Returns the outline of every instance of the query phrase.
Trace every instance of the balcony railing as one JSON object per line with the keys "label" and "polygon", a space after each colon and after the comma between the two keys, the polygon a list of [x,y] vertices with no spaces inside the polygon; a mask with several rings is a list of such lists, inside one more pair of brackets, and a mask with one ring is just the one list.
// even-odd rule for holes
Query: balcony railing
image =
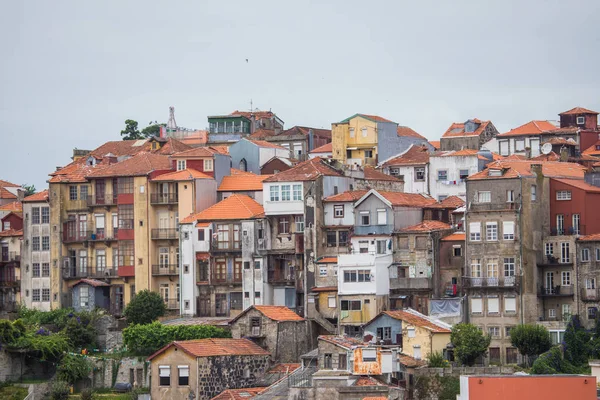
{"label": "balcony railing", "polygon": [[105,228],[97,228],[88,232],[88,240],[93,241],[110,241],[117,240],[118,228],[109,229]]}
{"label": "balcony railing", "polygon": [[514,288],[518,286],[519,282],[519,276],[506,276],[501,278],[491,277],[463,277],[463,286],[466,288],[477,288],[481,287],[492,288]]}
{"label": "balcony railing", "polygon": [[273,270],[268,270],[268,283],[284,283],[293,284],[295,281],[295,277],[294,272],[289,270],[288,271],[284,270],[277,269]]}
{"label": "balcony railing", "polygon": [[88,240],[88,233],[92,230],[90,225],[86,223],[84,224],[79,223],[78,221],[72,220],[63,223],[63,243],[69,243],[82,242]]}
{"label": "balcony railing", "polygon": [[152,229],[151,234],[151,239],[154,240],[175,239],[178,239],[178,229],[174,228],[155,228],[157,229]]}
{"label": "balcony railing", "polygon": [[516,210],[517,208],[516,203],[504,202],[494,203],[490,202],[488,203],[484,203],[473,201],[475,202],[469,202],[469,211],[497,211]]}
{"label": "balcony railing", "polygon": [[432,282],[430,278],[390,278],[390,289],[411,289],[415,290],[424,289],[432,289]]}
{"label": "balcony railing", "polygon": [[168,310],[178,310],[180,306],[180,301],[176,299],[165,299],[165,304]]}
{"label": "balcony railing", "polygon": [[581,291],[580,296],[582,301],[596,301],[600,300],[600,293],[598,288],[581,288]]}
{"label": "balcony railing", "polygon": [[554,297],[569,296],[573,296],[574,292],[574,288],[572,284],[570,285],[565,285],[563,286],[559,285],[551,287],[540,286],[538,290],[538,296],[543,297]]}
{"label": "balcony railing", "polygon": [[88,207],[101,206],[110,206],[117,205],[117,195],[109,195],[107,194],[103,196],[88,196],[87,201],[87,203]]}
{"label": "balcony railing", "polygon": [[63,262],[63,279],[70,279],[93,278],[108,278],[117,277],[117,268],[110,266],[102,266],[93,265],[90,261],[83,265],[78,258],[74,266],[71,260],[67,258]]}
{"label": "balcony railing", "polygon": [[3,288],[19,288],[20,286],[20,282],[21,282],[20,278],[15,277],[13,278],[0,278],[0,287]]}
{"label": "balcony railing", "polygon": [[242,246],[241,245],[241,241],[219,241],[215,239],[214,238],[211,242],[211,251],[223,252],[234,251],[241,251]]}
{"label": "balcony railing", "polygon": [[178,202],[178,197],[177,193],[151,193],[151,204],[177,204]]}
{"label": "balcony railing", "polygon": [[152,265],[152,275],[158,276],[179,275],[179,265],[175,264],[160,264],[158,265]]}
{"label": "balcony railing", "polygon": [[572,227],[566,228],[551,228],[550,230],[550,234],[551,236],[572,235],[585,235],[586,227],[585,225],[581,225],[577,228]]}
{"label": "balcony railing", "polygon": [[0,262],[16,262],[20,261],[20,253],[13,251],[12,252],[4,253],[3,253],[1,257]]}
{"label": "balcony railing", "polygon": [[553,255],[548,255],[544,256],[542,262],[537,264],[539,265],[537,266],[550,266],[569,265],[573,263],[573,258],[569,253],[569,257],[564,258],[552,256]]}

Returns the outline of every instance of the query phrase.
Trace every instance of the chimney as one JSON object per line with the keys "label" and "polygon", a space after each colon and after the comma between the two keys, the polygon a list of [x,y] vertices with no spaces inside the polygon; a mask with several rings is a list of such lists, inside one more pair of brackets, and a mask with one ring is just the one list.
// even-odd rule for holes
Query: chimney
{"label": "chimney", "polygon": [[17,200],[18,202],[22,202],[25,196],[25,190],[19,189],[17,189]]}
{"label": "chimney", "polygon": [[569,157],[569,150],[566,146],[562,146],[560,150],[560,160],[561,162],[565,162],[568,161]]}
{"label": "chimney", "polygon": [[543,176],[542,164],[540,163],[534,163],[536,164],[531,164],[530,167],[531,171],[536,174],[537,177],[539,177]]}

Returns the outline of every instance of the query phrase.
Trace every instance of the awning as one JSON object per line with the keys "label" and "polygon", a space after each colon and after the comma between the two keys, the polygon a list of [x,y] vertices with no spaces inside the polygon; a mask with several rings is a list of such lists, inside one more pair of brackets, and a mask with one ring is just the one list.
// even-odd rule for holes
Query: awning
{"label": "awning", "polygon": [[198,222],[196,225],[197,228],[201,227],[205,228],[203,227],[209,227],[211,223],[209,222]]}
{"label": "awning", "polygon": [[199,260],[208,260],[210,258],[210,254],[207,252],[197,252],[196,255],[196,259]]}

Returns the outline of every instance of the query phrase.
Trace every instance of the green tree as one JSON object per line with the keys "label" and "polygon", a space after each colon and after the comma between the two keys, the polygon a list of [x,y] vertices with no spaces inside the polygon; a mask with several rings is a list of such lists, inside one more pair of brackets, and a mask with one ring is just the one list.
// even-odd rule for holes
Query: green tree
{"label": "green tree", "polygon": [[132,299],[125,309],[124,314],[130,324],[147,324],[153,322],[159,317],[164,315],[166,311],[166,307],[163,299],[159,293],[146,290],[144,290],[137,293],[133,300]]}
{"label": "green tree", "polygon": [[138,122],[134,120],[128,119],[125,122],[125,129],[121,131],[121,135],[123,138],[123,140],[133,140],[142,139],[145,137],[139,132],[138,127]]}
{"label": "green tree", "polygon": [[589,356],[592,350],[591,340],[591,335],[583,327],[580,322],[578,315],[574,315],[567,326],[564,337],[564,358],[576,367],[587,365]]}
{"label": "green tree", "polygon": [[142,130],[141,133],[144,137],[148,138],[153,137],[158,137],[160,136],[160,132],[161,126],[164,126],[164,124],[160,124],[156,123],[155,124],[151,124]]}
{"label": "green tree", "polygon": [[551,346],[551,341],[549,333],[545,327],[537,324],[523,324],[517,326],[511,330],[510,335],[512,345],[516,347],[523,356],[526,356],[529,363],[530,357],[539,355],[549,350]]}
{"label": "green tree", "polygon": [[92,370],[92,363],[85,357],[76,355],[66,354],[61,360],[57,368],[57,379],[73,384],[77,381],[88,377]]}
{"label": "green tree", "polygon": [[31,184],[32,185],[23,184],[22,187],[25,191],[25,196],[29,196],[35,194],[36,192],[36,190],[35,185]]}
{"label": "green tree", "polygon": [[488,335],[485,335],[474,325],[466,323],[459,323],[452,328],[451,341],[455,349],[455,355],[463,365],[472,366],[475,362],[477,358],[486,354],[492,338]]}

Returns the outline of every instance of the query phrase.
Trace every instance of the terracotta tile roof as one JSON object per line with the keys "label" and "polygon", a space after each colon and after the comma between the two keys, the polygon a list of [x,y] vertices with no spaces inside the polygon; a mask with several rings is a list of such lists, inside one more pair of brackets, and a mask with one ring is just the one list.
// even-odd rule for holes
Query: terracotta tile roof
{"label": "terracotta tile roof", "polygon": [[87,284],[94,287],[108,287],[111,285],[107,283],[99,280],[91,279],[82,279],[73,284],[73,286],[75,286],[82,283]]}
{"label": "terracotta tile roof", "polygon": [[290,150],[276,144],[261,140],[255,140],[245,139],[252,143],[260,147],[269,148],[281,149],[286,150]]}
{"label": "terracotta tile roof", "polygon": [[387,181],[402,182],[404,181],[394,176],[389,175],[384,173],[377,170],[371,166],[366,166],[363,169],[364,173],[364,177],[366,180],[383,181]]}
{"label": "terracotta tile roof", "polygon": [[0,231],[0,237],[8,237],[23,236],[23,231],[22,229],[20,230],[10,229],[8,230]]}
{"label": "terracotta tile roof", "polygon": [[473,136],[480,136],[485,130],[490,123],[490,121],[482,121],[477,119],[473,119],[466,122],[472,121],[481,125],[473,132],[465,132],[465,123],[453,123],[442,136],[444,138],[454,137]]}
{"label": "terracotta tile roof", "polygon": [[330,196],[324,199],[323,198],[323,202],[352,202],[356,201],[364,196],[368,191],[366,190],[358,190],[356,191],[348,191],[335,195]]}
{"label": "terracotta tile roof", "polygon": [[201,157],[214,157],[214,155],[217,151],[209,147],[195,147],[197,148],[192,148],[184,151],[172,154],[172,158],[180,158]]}
{"label": "terracotta tile roof", "polygon": [[251,120],[268,119],[272,118],[272,117],[276,115],[272,112],[270,111],[262,111],[258,110],[252,111],[241,111],[237,110],[228,115],[233,116],[242,116]]}
{"label": "terracotta tile roof", "polygon": [[439,141],[429,141],[429,144],[433,146],[435,150],[439,150],[441,147],[441,142]]}
{"label": "terracotta tile roof", "polygon": [[428,163],[430,155],[426,147],[420,146],[411,145],[405,152],[396,157],[390,159],[384,162],[383,166],[410,165],[423,165]]}
{"label": "terracotta tile roof", "polygon": [[264,210],[262,206],[254,200],[245,195],[233,194],[227,198],[200,212],[189,216],[183,219],[180,223],[193,223],[199,221],[234,220],[242,220],[251,219],[264,214]]}
{"label": "terracotta tile roof", "polygon": [[268,373],[273,374],[286,373],[290,373],[301,367],[301,364],[297,363],[281,363],[276,365],[268,371]]}
{"label": "terracotta tile roof", "polygon": [[554,131],[558,129],[554,124],[549,121],[541,120],[534,120],[522,125],[507,132],[497,135],[497,137],[521,136],[524,135],[538,135],[547,132]]}
{"label": "terracotta tile roof", "polygon": [[167,170],[171,170],[171,163],[169,156],[151,153],[139,153],[129,159],[94,170],[85,176],[90,178],[111,177],[142,176],[147,175],[154,171]]}
{"label": "terracotta tile roof", "polygon": [[0,211],[18,212],[22,212],[22,206],[21,202],[15,201],[14,202],[8,203],[0,206]]}
{"label": "terracotta tile roof", "polygon": [[581,107],[576,107],[574,108],[564,112],[559,113],[559,115],[567,115],[586,114],[598,114],[600,113]]}
{"label": "terracotta tile roof", "polygon": [[345,123],[356,117],[361,117],[370,120],[374,122],[394,122],[392,121],[387,119],[376,115],[372,115],[357,113],[352,116],[345,119],[339,122],[340,123]]}
{"label": "terracotta tile roof", "polygon": [[289,308],[285,306],[259,305],[251,306],[260,312],[265,316],[270,319],[276,321],[304,321],[305,319],[301,317]]}
{"label": "terracotta tile roof", "polygon": [[232,175],[223,177],[222,181],[217,191],[225,192],[246,191],[263,191],[263,181],[273,175],[258,175],[252,174],[250,175]]}
{"label": "terracotta tile roof", "polygon": [[[503,179],[523,177],[533,177],[534,173],[531,170],[531,164],[542,164],[542,172],[546,177],[583,179],[586,168],[579,164],[564,162],[553,162],[549,161],[545,162],[528,160],[513,160],[505,159],[488,164],[487,168],[479,172],[469,176],[466,180],[497,179]],[[489,169],[503,170],[502,176],[489,176]]]}
{"label": "terracotta tile roof", "polygon": [[407,309],[392,311],[383,311],[382,314],[385,314],[393,318],[415,326],[419,326],[435,333],[450,333],[451,331],[450,326],[440,321],[426,316],[412,309],[408,308]]}
{"label": "terracotta tile roof", "polygon": [[263,129],[259,129],[255,131],[255,132],[248,136],[248,138],[253,139],[262,139],[267,138],[273,136],[275,136],[275,131],[273,130]]}
{"label": "terracotta tile roof", "polygon": [[169,137],[166,142],[157,152],[158,154],[169,155],[191,149],[192,147],[186,144],[175,138]]}
{"label": "terracotta tile roof", "polygon": [[257,175],[251,172],[239,170],[240,169],[231,168],[230,171],[232,176],[239,175]]}
{"label": "terracotta tile roof", "polygon": [[527,160],[527,157],[524,155],[514,154],[512,154],[503,158],[505,160]]}
{"label": "terracotta tile roof", "polygon": [[600,241],[600,233],[597,233],[588,235],[582,236],[581,236],[577,239],[580,241]]}
{"label": "terracotta tile roof", "polygon": [[393,192],[377,191],[381,195],[392,204],[392,206],[420,207],[426,207],[437,203],[435,199],[422,194],[409,193],[397,192]]}
{"label": "terracotta tile roof", "polygon": [[152,179],[152,181],[160,182],[171,181],[191,181],[197,179],[214,179],[214,178],[204,173],[191,168],[167,173],[158,176]]}
{"label": "terracotta tile roof", "polygon": [[378,396],[372,397],[374,396],[368,396],[370,397],[365,397],[361,399],[364,400],[387,400],[388,398],[384,396]]}
{"label": "terracotta tile roof", "polygon": [[568,139],[561,137],[553,137],[551,138],[542,144],[549,143],[553,145],[560,145],[577,146],[577,144],[574,139],[570,138]]}
{"label": "terracotta tile roof", "polygon": [[247,339],[215,338],[203,339],[183,341],[175,341],[164,347],[156,352],[148,358],[149,361],[169,348],[174,346],[185,352],[193,357],[236,356],[248,356],[252,355],[261,356],[268,356],[269,353],[251,341]]}
{"label": "terracotta tile roof", "polygon": [[16,199],[17,197],[15,194],[8,190],[6,189],[9,188],[20,188],[21,186],[7,181],[1,180],[0,181],[0,199]]}
{"label": "terracotta tile roof", "polygon": [[461,149],[463,150],[442,151],[438,151],[431,154],[431,157],[448,157],[469,156],[477,156],[479,151],[478,150],[470,149]]}
{"label": "terracotta tile roof", "polygon": [[47,201],[48,199],[48,189],[42,191],[26,197],[23,200],[23,202],[36,202]]}
{"label": "terracotta tile roof", "polygon": [[73,162],[55,172],[50,174],[51,178],[48,183],[83,183],[87,182],[86,177],[93,172],[106,168],[108,165],[103,164],[92,166],[85,164],[84,159],[80,159]]}
{"label": "terracotta tile roof", "polygon": [[251,388],[231,389],[226,390],[211,399],[212,400],[244,400],[249,398],[253,398],[266,389],[268,387],[255,387]]}
{"label": "terracotta tile roof", "polygon": [[531,158],[531,160],[540,161],[559,161],[560,159],[559,155],[552,151],[553,152],[551,152],[547,154],[541,154],[538,156]]}
{"label": "terracotta tile roof", "polygon": [[132,140],[110,141],[105,143],[93,150],[87,156],[81,157],[85,159],[90,156],[101,159],[110,154],[117,157],[127,156],[127,155],[131,156],[143,151],[150,151],[151,146],[147,138],[142,140]]}
{"label": "terracotta tile roof", "polygon": [[[374,378],[370,376],[360,376],[355,382],[352,386],[387,386],[387,385]],[[372,399],[374,397],[369,397]],[[380,397],[375,397],[377,399]],[[367,399],[369,398],[368,396]]]}
{"label": "terracotta tile roof", "polygon": [[326,144],[316,148],[309,152],[312,154],[321,153],[332,153],[332,142]]}
{"label": "terracotta tile roof", "polygon": [[589,147],[583,151],[583,154],[590,155],[600,155],[600,140],[598,140],[595,144]]}
{"label": "terracotta tile roof", "polygon": [[425,140],[427,140],[426,138],[415,131],[409,127],[405,126],[398,126],[397,131],[398,136],[403,137],[410,137],[417,138]]}
{"label": "terracotta tile roof", "polygon": [[466,233],[464,232],[455,232],[450,235],[446,236],[440,240],[444,241],[465,241],[466,239]]}
{"label": "terracotta tile roof", "polygon": [[346,336],[330,335],[320,335],[317,340],[323,340],[327,342],[350,350],[358,346],[362,346],[369,345],[369,343],[366,343],[361,340],[360,339]]}
{"label": "terracotta tile roof", "polygon": [[314,287],[310,290],[313,292],[337,292],[338,288],[337,286],[325,286],[323,287]]}
{"label": "terracotta tile roof", "polygon": [[427,363],[423,360],[418,360],[408,355],[404,354],[400,353],[402,354],[399,354],[399,360],[402,365],[409,367],[416,367],[421,366],[426,364]]}
{"label": "terracotta tile roof", "polygon": [[551,178],[555,181],[575,187],[579,189],[585,190],[587,192],[596,193],[600,193],[600,187],[594,186],[588,183],[583,180],[573,179],[567,179]]}
{"label": "terracotta tile roof", "polygon": [[289,169],[276,174],[264,181],[267,182],[287,182],[310,181],[316,180],[319,176],[343,176],[343,173],[330,166],[326,160],[318,157],[300,163]]}
{"label": "terracotta tile roof", "polygon": [[441,230],[448,230],[452,229],[451,225],[440,221],[429,220],[425,220],[418,224],[401,229],[397,232],[401,233],[424,232],[429,232]]}
{"label": "terracotta tile roof", "polygon": [[208,131],[204,130],[198,130],[194,132],[187,135],[188,136],[178,138],[179,141],[189,146],[197,146],[206,144],[208,140]]}
{"label": "terracotta tile roof", "polygon": [[196,223],[195,227],[200,228],[200,227],[205,228],[210,226],[212,224],[209,222],[199,222],[197,223]]}
{"label": "terracotta tile roof", "polygon": [[209,146],[209,148],[220,154],[227,155],[229,155],[229,147],[225,145],[217,145],[213,146]]}
{"label": "terracotta tile roof", "polygon": [[331,138],[331,130],[327,129],[316,128],[300,126],[295,126],[291,128],[281,132],[276,136],[288,136],[295,135],[293,136],[301,135],[308,136],[311,129],[313,131],[313,135],[318,137],[322,137]]}
{"label": "terracotta tile roof", "polygon": [[338,258],[336,257],[338,256],[325,256],[317,261],[318,264],[333,263],[337,263]]}
{"label": "terracotta tile roof", "polygon": [[458,208],[463,206],[467,203],[459,197],[453,195],[446,198],[439,203],[441,209],[442,208]]}

